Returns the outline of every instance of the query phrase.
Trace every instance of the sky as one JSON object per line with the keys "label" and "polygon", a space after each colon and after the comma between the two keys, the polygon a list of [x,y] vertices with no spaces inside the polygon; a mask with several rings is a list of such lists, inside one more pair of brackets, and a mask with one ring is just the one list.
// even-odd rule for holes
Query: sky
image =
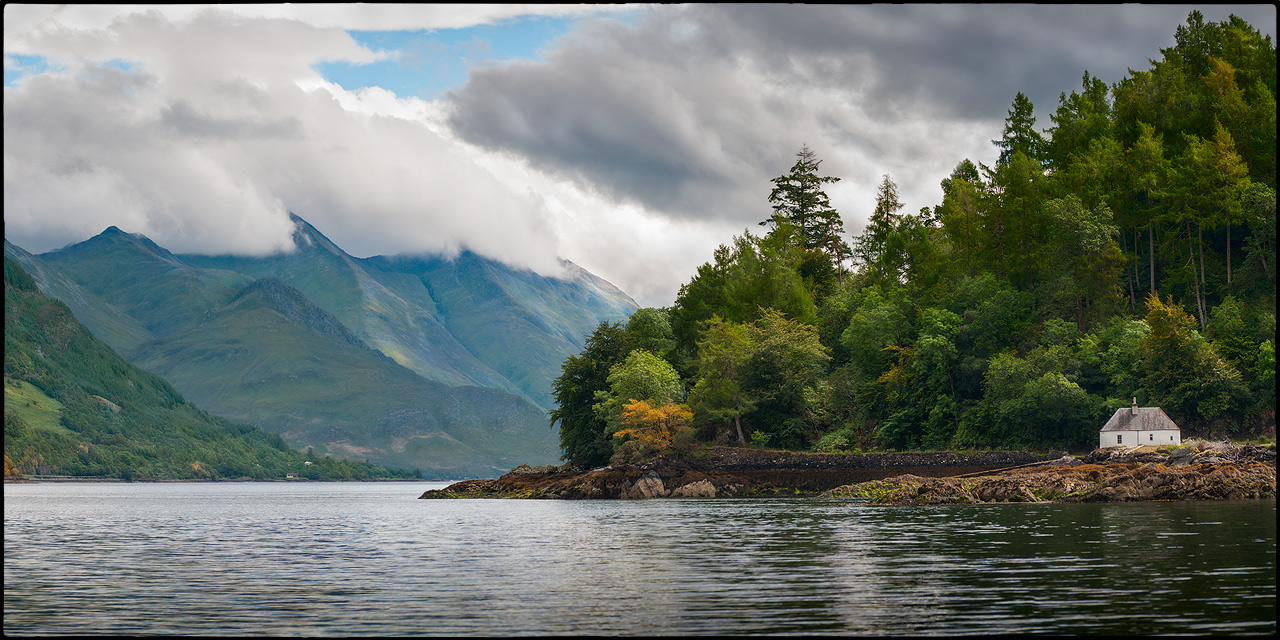
{"label": "sky", "polygon": [[1275,39],[1274,5],[816,5],[768,4],[613,5],[317,4],[211,5],[6,5],[4,9],[4,218],[6,239],[33,253],[52,251],[117,226],[179,253],[262,255],[293,250],[288,212],[298,214],[354,256],[473,253],[555,277],[569,260],[625,290],[643,306],[669,306],[696,269],[736,235],[762,232],[773,178],[787,173],[802,145],[818,154],[821,174],[841,178],[826,189],[850,239],[862,230],[884,175],[894,180],[907,213],[941,203],[941,182],[962,159],[994,165],[1003,124],[1016,92],[1024,92],[1036,106],[1037,128],[1047,129],[1061,93],[1079,89],[1085,71],[1109,84],[1150,65],[1193,9],[1215,22],[1236,14]]}

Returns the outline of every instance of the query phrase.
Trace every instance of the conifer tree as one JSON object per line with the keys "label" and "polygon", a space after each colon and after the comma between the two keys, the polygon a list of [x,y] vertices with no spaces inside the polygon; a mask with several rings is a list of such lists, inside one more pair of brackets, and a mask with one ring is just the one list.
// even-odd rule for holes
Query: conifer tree
{"label": "conifer tree", "polygon": [[1046,144],[1040,133],[1035,130],[1034,105],[1025,94],[1018,91],[1008,113],[1001,139],[992,141],[1001,151],[998,163],[1005,164],[1011,161],[1016,152],[1020,151],[1035,162],[1044,162]]}
{"label": "conifer tree", "polygon": [[839,274],[843,274],[843,263],[852,252],[842,237],[844,231],[843,222],[839,213],[831,207],[827,194],[823,190],[823,185],[838,182],[838,177],[816,175],[821,161],[805,144],[797,154],[797,161],[788,174],[772,179],[774,186],[769,198],[775,212],[770,219],[760,222],[762,226],[772,224],[776,229],[781,221],[790,222],[797,229],[800,246],[807,250],[819,250],[829,255]]}

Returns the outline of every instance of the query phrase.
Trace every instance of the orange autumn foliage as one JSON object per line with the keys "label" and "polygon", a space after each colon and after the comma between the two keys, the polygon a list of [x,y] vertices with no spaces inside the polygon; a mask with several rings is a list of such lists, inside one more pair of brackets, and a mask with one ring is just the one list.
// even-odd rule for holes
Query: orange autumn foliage
{"label": "orange autumn foliage", "polygon": [[613,434],[615,438],[629,436],[640,448],[649,452],[658,453],[669,451],[677,437],[690,430],[693,414],[688,405],[669,403],[654,408],[647,400],[633,400],[623,406],[622,423],[628,427]]}

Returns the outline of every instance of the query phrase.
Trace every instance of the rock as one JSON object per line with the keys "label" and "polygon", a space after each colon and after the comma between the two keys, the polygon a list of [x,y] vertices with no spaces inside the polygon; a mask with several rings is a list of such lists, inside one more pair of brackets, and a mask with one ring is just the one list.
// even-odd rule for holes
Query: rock
{"label": "rock", "polygon": [[549,474],[558,472],[559,468],[554,465],[543,465],[532,467],[526,464],[521,464],[510,471],[509,473],[518,475],[539,474]]}
{"label": "rock", "polygon": [[644,499],[660,497],[665,497],[667,493],[664,483],[655,471],[650,471],[638,479],[628,488],[622,491],[620,497],[624,499]]}
{"label": "rock", "polygon": [[678,487],[671,492],[671,497],[688,497],[711,498],[716,497],[716,488],[710,481],[703,479],[695,482]]}
{"label": "rock", "polygon": [[1171,466],[1183,466],[1191,464],[1196,454],[1198,453],[1196,449],[1189,447],[1185,447],[1176,449],[1169,453],[1167,464]]}

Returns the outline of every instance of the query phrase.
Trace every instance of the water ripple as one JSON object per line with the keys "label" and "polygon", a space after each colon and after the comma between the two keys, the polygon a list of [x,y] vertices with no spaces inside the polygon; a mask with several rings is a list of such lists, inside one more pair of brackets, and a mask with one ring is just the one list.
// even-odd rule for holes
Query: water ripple
{"label": "water ripple", "polygon": [[[672,500],[632,502],[420,501],[421,483],[351,484],[267,484],[5,485],[5,634],[374,635],[642,635],[793,634],[884,635],[1022,633],[1030,634],[1275,633],[1275,501],[1109,505],[992,505],[883,509],[837,500]],[[1215,532],[1190,550],[1168,550],[1167,540],[1207,531]]]}

